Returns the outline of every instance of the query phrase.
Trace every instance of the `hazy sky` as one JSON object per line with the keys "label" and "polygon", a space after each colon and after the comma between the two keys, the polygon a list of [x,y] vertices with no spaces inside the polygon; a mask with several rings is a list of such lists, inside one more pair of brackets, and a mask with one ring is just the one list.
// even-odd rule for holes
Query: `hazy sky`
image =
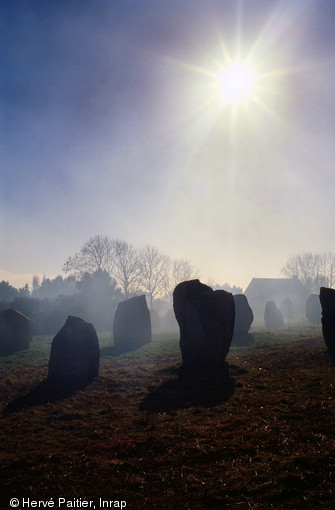
{"label": "hazy sky", "polygon": [[[1,69],[0,98],[1,230],[0,277],[16,286],[31,282],[32,274],[62,275],[62,264],[96,233],[124,240],[138,247],[149,243],[174,258],[187,258],[200,269],[201,280],[246,287],[252,277],[276,277],[289,256],[306,251],[334,251],[335,183],[335,1],[329,0],[75,0],[1,0]],[[252,95],[237,103],[225,102],[218,92],[218,74],[227,60],[247,60],[256,78]]]}

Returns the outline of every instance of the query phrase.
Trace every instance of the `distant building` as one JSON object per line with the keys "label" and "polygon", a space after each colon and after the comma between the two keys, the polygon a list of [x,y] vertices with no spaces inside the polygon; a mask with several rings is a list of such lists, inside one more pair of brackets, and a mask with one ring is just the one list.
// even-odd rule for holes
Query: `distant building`
{"label": "distant building", "polygon": [[297,276],[290,279],[284,278],[253,278],[244,293],[246,296],[254,314],[255,320],[264,320],[264,312],[267,301],[274,301],[276,305],[280,308],[284,300],[288,298],[292,301],[293,313],[293,317],[296,319],[305,315],[305,307],[308,294],[305,288]]}

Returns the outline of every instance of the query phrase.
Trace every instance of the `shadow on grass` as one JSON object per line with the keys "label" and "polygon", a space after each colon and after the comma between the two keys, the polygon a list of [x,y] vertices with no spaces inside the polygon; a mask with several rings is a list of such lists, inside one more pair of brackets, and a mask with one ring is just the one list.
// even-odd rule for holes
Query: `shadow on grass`
{"label": "shadow on grass", "polygon": [[144,398],[140,405],[140,410],[147,411],[152,413],[164,411],[170,411],[193,406],[212,407],[229,400],[234,393],[234,381],[230,375],[229,370],[229,366],[226,362],[220,372],[209,369],[186,369],[182,367],[178,369],[172,369],[171,372],[178,376],[174,379],[166,382],[159,387],[151,391],[148,396]]}
{"label": "shadow on grass", "polygon": [[22,409],[38,406],[48,403],[52,403],[63,400],[70,397],[77,391],[87,387],[89,383],[83,384],[56,385],[48,380],[50,379],[45,379],[40,383],[27,394],[14,400],[7,405],[2,415],[8,415],[14,412],[20,411]]}

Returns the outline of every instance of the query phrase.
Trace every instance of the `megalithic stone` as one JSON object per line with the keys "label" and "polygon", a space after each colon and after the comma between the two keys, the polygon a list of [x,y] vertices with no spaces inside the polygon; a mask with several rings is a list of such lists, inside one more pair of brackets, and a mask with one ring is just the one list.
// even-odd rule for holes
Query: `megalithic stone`
{"label": "megalithic stone", "polygon": [[328,351],[331,360],[335,365],[335,290],[330,288],[321,287],[319,296],[322,312],[321,322],[323,335]]}
{"label": "megalithic stone", "polygon": [[29,348],[29,344],[32,339],[33,328],[32,321],[27,317],[13,308],[8,308],[0,313],[0,355],[9,355]]}
{"label": "megalithic stone", "polygon": [[284,321],[282,312],[280,310],[276,305],[274,301],[271,300],[266,303],[264,314],[264,322],[266,327],[269,328],[275,328],[280,327],[284,325]]}
{"label": "megalithic stone", "polygon": [[190,280],[177,285],[173,294],[173,305],[176,317],[180,330],[180,347],[184,366],[204,366],[216,368],[222,366],[229,351],[234,329],[235,313],[233,295],[223,290],[214,291],[211,287],[203,284],[198,280]]}
{"label": "megalithic stone", "polygon": [[94,326],[77,317],[69,316],[64,325],[55,336],[52,342],[49,363],[48,379],[50,383],[54,383],[59,385],[74,385],[85,386],[98,376],[99,371],[100,351],[98,338]]}
{"label": "megalithic stone", "polygon": [[145,296],[141,295],[130,298],[119,303],[114,317],[113,330],[113,339],[115,347],[140,347],[150,343],[152,338],[151,325],[151,319]]}
{"label": "megalithic stone", "polygon": [[235,304],[235,320],[233,340],[233,345],[246,345],[252,343],[253,339],[249,333],[249,330],[254,319],[253,312],[248,302],[247,297],[243,294],[238,294],[233,296]]}

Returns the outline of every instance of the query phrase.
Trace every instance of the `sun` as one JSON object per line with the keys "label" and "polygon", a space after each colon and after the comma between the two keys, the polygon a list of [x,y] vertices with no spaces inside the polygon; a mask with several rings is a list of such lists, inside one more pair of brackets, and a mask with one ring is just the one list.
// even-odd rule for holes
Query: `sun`
{"label": "sun", "polygon": [[278,107],[286,100],[288,88],[287,76],[299,72],[299,68],[290,67],[274,50],[270,56],[262,50],[261,38],[256,40],[249,48],[243,46],[242,39],[234,52],[230,52],[220,35],[219,42],[216,48],[204,51],[196,63],[181,61],[170,58],[168,60],[189,73],[190,80],[187,100],[190,108],[182,118],[182,122],[187,119],[203,119],[208,118],[208,122],[213,124],[222,121],[221,125],[228,126],[230,120],[234,130],[237,122],[244,119],[248,121],[250,126],[256,124],[257,116],[264,114],[281,123],[284,122]]}
{"label": "sun", "polygon": [[257,76],[246,62],[241,62],[237,60],[228,63],[221,72],[218,73],[217,80],[218,95],[225,101],[229,101],[232,105],[236,105],[240,102],[252,97],[254,92]]}

